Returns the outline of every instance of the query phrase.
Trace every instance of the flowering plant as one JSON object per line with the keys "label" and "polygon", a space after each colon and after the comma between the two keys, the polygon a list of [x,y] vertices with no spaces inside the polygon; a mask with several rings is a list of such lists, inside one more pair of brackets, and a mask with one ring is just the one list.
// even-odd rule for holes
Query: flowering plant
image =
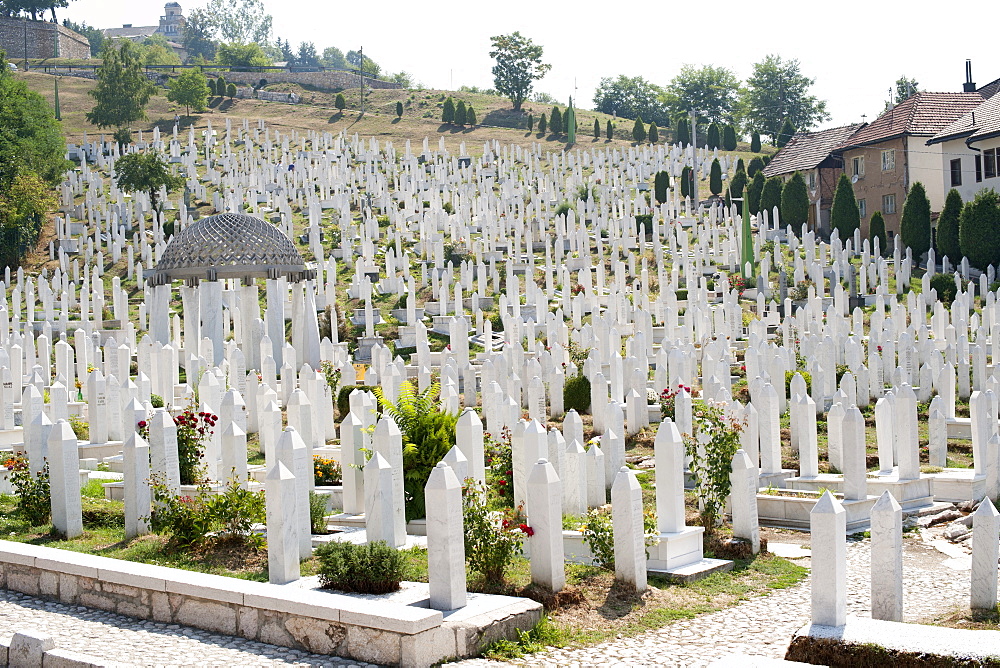
{"label": "flowering plant", "polygon": [[659,398],[661,409],[661,416],[668,417],[673,420],[676,416],[676,398],[680,393],[682,389],[692,395],[692,390],[690,386],[686,386],[682,384],[678,384],[677,389],[665,388],[660,394]]}
{"label": "flowering plant", "polygon": [[514,504],[514,494],[512,469],[511,432],[508,427],[504,427],[499,440],[494,440],[489,432],[485,433],[486,441],[485,464],[486,462],[488,488],[493,491],[501,506],[512,507]]}
{"label": "flowering plant", "polygon": [[531,527],[521,521],[521,509],[490,510],[487,487],[470,479],[463,489],[463,508],[466,556],[470,570],[480,574],[487,586],[499,589],[504,581],[505,570],[514,558],[522,553],[522,539],[535,533]]}
{"label": "flowering plant", "polygon": [[717,404],[711,401],[699,401],[694,408],[693,419],[695,434],[683,434],[686,452],[691,459],[690,469],[694,474],[697,493],[703,504],[702,521],[707,533],[714,530],[717,519],[723,511],[731,489],[730,472],[733,457],[740,446],[740,435],[745,424],[731,417],[726,410],[726,404]]}
{"label": "flowering plant", "polygon": [[200,463],[204,455],[204,443],[213,435],[218,416],[205,412],[195,412],[191,405],[173,419],[177,428],[177,438],[181,484],[195,484],[204,474],[204,470]]}
{"label": "flowering plant", "polygon": [[333,459],[323,457],[314,454],[314,473],[315,485],[320,486],[340,485],[342,481],[342,469],[340,463]]}
{"label": "flowering plant", "polygon": [[48,462],[44,463],[42,470],[32,475],[28,459],[23,456],[18,455],[7,458],[2,465],[11,472],[10,477],[12,487],[17,497],[17,509],[19,513],[32,527],[47,523],[50,517],[51,507],[49,472]]}

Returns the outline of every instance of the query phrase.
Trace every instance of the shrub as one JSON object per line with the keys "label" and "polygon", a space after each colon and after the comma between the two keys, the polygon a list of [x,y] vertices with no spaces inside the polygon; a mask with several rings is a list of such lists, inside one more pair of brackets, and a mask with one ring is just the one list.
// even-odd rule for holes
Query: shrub
{"label": "shrub", "polygon": [[471,104],[467,106],[466,117],[466,124],[470,126],[477,126],[477,119],[475,111]]}
{"label": "shrub", "polygon": [[810,205],[807,186],[800,172],[796,171],[793,175],[783,186],[781,195],[780,218],[782,225],[790,225],[797,230],[807,222]]}
{"label": "shrub", "polygon": [[763,169],[764,165],[763,160],[758,156],[753,157],[748,164],[746,169],[748,177],[753,178],[759,171]]}
{"label": "shrub", "polygon": [[219,417],[205,412],[195,412],[190,405],[184,412],[174,418],[177,429],[178,452],[181,484],[189,485],[197,483],[203,474],[203,468],[200,463],[204,455],[204,444],[214,433],[213,428]]}
{"label": "shrub", "polygon": [[750,149],[751,153],[759,153],[761,150],[761,145],[760,136],[758,132],[753,132],[751,136]]}
{"label": "shrub", "polygon": [[377,541],[366,544],[357,544],[335,541],[331,541],[317,548],[314,553],[319,563],[318,570],[322,587],[347,592],[355,592],[367,594],[382,594],[397,591],[404,572],[404,558],[400,552],[383,541]]}
{"label": "shrub", "polygon": [[77,439],[84,441],[89,441],[89,423],[79,416],[73,415],[69,415],[69,422]]}
{"label": "shrub", "polygon": [[698,400],[693,412],[695,435],[684,434],[686,452],[691,459],[690,470],[694,473],[698,497],[703,502],[702,519],[707,534],[714,531],[717,518],[723,513],[726,499],[731,489],[730,476],[732,459],[740,445],[740,433],[743,427],[742,423],[729,417],[723,405]]}
{"label": "shrub", "polygon": [[226,96],[233,100],[237,94],[237,88],[235,83],[229,83],[226,88]]}
{"label": "shrub", "polygon": [[[747,176],[745,171],[739,163],[734,175],[729,184],[728,193],[734,198],[743,198],[747,183]],[[736,202],[740,213],[742,213],[742,202]]]}
{"label": "shrub", "polygon": [[737,148],[737,138],[734,126],[731,124],[724,125],[722,144],[725,151],[735,151]]}
{"label": "shrub", "polygon": [[959,240],[959,222],[963,204],[961,196],[957,190],[953,188],[948,192],[943,209],[938,220],[936,240],[938,253],[942,257],[946,257],[953,263],[959,263],[962,257]]}
{"label": "shrub", "polygon": [[769,221],[773,226],[773,210],[775,206],[780,208],[781,200],[781,195],[784,183],[780,177],[774,176],[766,180],[760,198],[760,209],[767,212]]}
{"label": "shrub", "polygon": [[333,459],[323,457],[318,455],[314,455],[314,482],[316,486],[327,486],[340,485],[342,482],[342,469],[340,463]]}
{"label": "shrub", "polygon": [[533,128],[534,122],[533,114],[529,113],[527,123],[527,128],[529,133],[531,132]]}
{"label": "shrub", "polygon": [[707,145],[709,149],[715,149],[720,147],[721,143],[719,125],[714,122],[709,125],[707,133]]}
{"label": "shrub", "polygon": [[655,174],[654,181],[654,193],[657,203],[666,203],[668,196],[668,191],[670,179],[668,171],[659,171]]}
{"label": "shrub", "polygon": [[227,88],[227,83],[224,77],[220,75],[216,81],[216,93],[219,97],[224,96]]}
{"label": "shrub", "polygon": [[710,169],[709,187],[713,195],[719,195],[722,191],[722,177],[721,166],[718,159],[713,159]]}
{"label": "shrub", "polygon": [[551,113],[549,125],[550,132],[553,134],[559,134],[564,131],[562,114],[558,106],[554,106]]}
{"label": "shrub", "polygon": [[403,114],[403,105],[401,101],[397,101],[396,103],[396,107],[395,109],[397,118],[401,118]]}
{"label": "shrub", "polygon": [[654,144],[658,142],[659,138],[658,129],[655,122],[651,122],[648,131],[648,138],[650,142]]}
{"label": "shrub", "polygon": [[682,169],[681,180],[681,197],[686,197],[693,196],[692,182],[694,176],[692,168],[690,166],[686,166]]}
{"label": "shrub", "polygon": [[641,116],[637,116],[632,130],[632,135],[635,142],[644,142],[647,136],[645,127],[643,122]]}
{"label": "shrub", "polygon": [[445,101],[443,105],[442,118],[442,122],[449,124],[453,123],[455,119],[455,106],[451,97],[448,97]]}
{"label": "shrub", "polygon": [[884,254],[887,250],[887,238],[884,219],[880,211],[874,211],[869,222],[869,239],[873,249],[875,240],[878,237],[880,253]]}
{"label": "shrub", "polygon": [[957,289],[953,275],[937,273],[930,279],[930,285],[931,289],[936,291],[937,298],[946,305],[950,305],[953,301],[957,294]]}
{"label": "shrub", "polygon": [[638,214],[635,216],[636,232],[639,233],[640,229],[645,228],[646,234],[650,234],[652,230],[652,214]]}
{"label": "shrub", "polygon": [[[758,170],[754,175],[747,190],[746,199],[746,203],[749,208],[749,212],[755,214],[761,210],[760,201],[765,183],[765,179],[761,171]],[[752,168],[754,163],[751,160],[750,167]]]}
{"label": "shrub", "polygon": [[860,227],[860,215],[852,184],[850,180],[846,174],[841,174],[835,191],[830,220],[832,228],[838,230],[841,240],[845,241],[853,235],[854,231]]}
{"label": "shrub", "polygon": [[153,408],[163,408],[165,405],[163,398],[160,395],[152,394],[150,396],[150,403]]}
{"label": "shrub", "polygon": [[569,211],[575,208],[567,201],[562,201],[558,206],[555,211],[555,216],[564,216],[568,215]]}
{"label": "shrub", "polygon": [[677,143],[684,145],[691,143],[690,127],[689,122],[686,117],[681,117],[677,123]]}
{"label": "shrub", "polygon": [[532,535],[533,531],[525,524],[517,522],[511,510],[503,511],[490,510],[486,490],[482,484],[473,481],[464,488],[463,503],[465,546],[466,557],[470,571],[480,574],[487,585],[498,588],[503,584],[506,570],[515,557],[521,554],[523,537]]}
{"label": "shrub", "polygon": [[580,374],[567,379],[564,386],[564,406],[565,410],[575,409],[579,413],[589,410],[591,401],[591,385],[589,379]]}
{"label": "shrub", "polygon": [[217,94],[216,84],[216,80],[209,78],[207,81],[210,96],[216,96]]}
{"label": "shrub", "polygon": [[325,535],[327,532],[327,526],[325,520],[327,504],[325,496],[319,494],[310,489],[309,494],[310,518],[310,530],[312,534],[319,535]]}
{"label": "shrub", "polygon": [[1000,262],[1000,236],[996,232],[1000,225],[1000,199],[995,191],[985,189],[978,192],[973,200],[965,204],[960,215],[959,234],[960,250],[973,266],[983,270],[988,266]]}
{"label": "shrub", "polygon": [[153,509],[150,519],[150,527],[155,533],[169,535],[171,544],[183,546],[234,540],[258,548],[263,547],[263,536],[253,531],[253,525],[265,522],[264,490],[252,491],[245,490],[238,479],[228,481],[223,493],[213,494],[210,485],[202,483],[194,496],[173,494],[167,485],[163,474],[154,474],[150,479],[153,499]]}
{"label": "shrub", "polygon": [[454,124],[462,126],[466,125],[466,106],[464,100],[459,100],[455,108],[454,115]]}
{"label": "shrub", "polygon": [[338,110],[343,111],[346,107],[346,99],[342,93],[338,93],[335,99],[334,105]]}
{"label": "shrub", "polygon": [[488,490],[492,491],[502,506],[513,507],[514,503],[512,450],[511,445],[512,435],[509,427],[504,427],[499,439],[495,439],[491,434],[486,434],[486,439],[484,456],[487,469],[487,478]]}
{"label": "shrub", "polygon": [[394,404],[387,401],[379,387],[373,389],[383,411],[394,419],[403,434],[404,491],[406,498],[406,520],[426,517],[424,489],[432,469],[455,444],[456,415],[442,410],[436,398],[441,387],[437,382],[419,394],[410,382],[404,380],[400,385],[398,401]]}
{"label": "shrub", "polygon": [[582,540],[590,549],[596,565],[607,570],[614,570],[615,566],[614,537],[613,527],[609,509],[595,508],[589,511],[586,516],[586,522],[581,526]]}
{"label": "shrub", "polygon": [[923,184],[918,181],[912,184],[906,197],[903,208],[900,224],[901,242],[912,251],[915,262],[930,249],[931,237],[931,216],[930,203]]}
{"label": "shrub", "polygon": [[10,473],[10,481],[14,492],[17,497],[17,512],[30,526],[39,526],[49,522],[51,511],[51,504],[49,474],[49,467],[47,461],[43,466],[41,471],[32,474],[27,457],[17,455],[8,458],[3,464]]}
{"label": "shrub", "polygon": [[796,373],[802,375],[806,385],[807,391],[811,393],[811,373],[806,371],[797,369],[792,371],[785,371],[785,391],[786,395],[790,396],[791,390],[790,385],[793,378]]}

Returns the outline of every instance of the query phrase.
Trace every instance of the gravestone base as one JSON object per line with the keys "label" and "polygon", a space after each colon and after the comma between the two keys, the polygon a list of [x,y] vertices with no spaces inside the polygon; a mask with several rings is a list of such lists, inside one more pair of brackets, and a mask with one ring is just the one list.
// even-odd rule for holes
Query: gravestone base
{"label": "gravestone base", "polygon": [[820,474],[816,476],[800,476],[790,477],[785,480],[783,486],[785,489],[817,492],[821,489],[829,489],[836,493],[842,492],[843,476],[839,474]]}
{"label": "gravestone base", "polygon": [[982,474],[976,475],[975,469],[962,469],[946,468],[942,472],[928,475],[932,480],[931,488],[935,501],[957,503],[970,500],[978,501],[985,497],[986,475]]}
{"label": "gravestone base", "polygon": [[15,427],[12,429],[0,430],[0,449],[9,449],[16,444],[22,444],[24,440],[22,427]]}
{"label": "gravestone base", "polygon": [[779,488],[786,487],[786,480],[796,475],[797,470],[793,469],[783,469],[779,472],[767,473],[760,472],[759,477],[759,488],[775,487]]}
{"label": "gravestone base", "polygon": [[710,558],[704,558],[699,561],[673,569],[663,570],[648,568],[646,574],[664,577],[676,584],[688,584],[716,573],[731,571],[734,565],[733,561]]}
{"label": "gravestone base", "polygon": [[928,474],[920,474],[920,478],[907,480],[900,480],[897,472],[887,475],[879,475],[875,478],[868,477],[868,493],[877,496],[888,490],[905,512],[933,505],[934,499],[932,492],[932,484],[933,478]]}
{"label": "gravestone base", "polygon": [[382,345],[384,341],[383,337],[379,336],[369,337],[363,336],[358,338],[358,347],[355,358],[355,362],[370,362],[372,358],[372,348],[376,345]]}
{"label": "gravestone base", "polygon": [[948,439],[965,440],[972,440],[972,431],[971,418],[956,417],[946,419],[946,433]]}
{"label": "gravestone base", "polygon": [[680,532],[662,533],[658,535],[659,543],[648,548],[647,569],[651,571],[661,571],[668,572],[699,562],[703,560],[703,541],[704,527],[685,526]]}
{"label": "gravestone base", "polygon": [[[820,497],[818,494],[809,497],[783,496],[772,494],[758,494],[757,498],[759,525],[764,526],[809,531],[811,527],[810,513]],[[849,500],[840,499],[846,514],[846,528],[848,534],[866,530],[870,524],[870,512],[878,497],[869,495],[867,499]],[[787,490],[801,492],[814,490]],[[832,491],[832,487],[823,485]],[[778,494],[783,490],[777,490]]]}
{"label": "gravestone base", "polygon": [[79,455],[81,459],[86,459],[90,458],[102,460],[119,455],[122,451],[124,444],[122,441],[110,441],[103,443],[93,443],[80,441],[79,444]]}
{"label": "gravestone base", "polygon": [[[327,518],[327,524],[333,526],[356,528],[366,528],[366,519],[363,513],[358,514],[338,513]],[[412,536],[426,536],[426,519],[415,519],[406,523],[406,534]]]}

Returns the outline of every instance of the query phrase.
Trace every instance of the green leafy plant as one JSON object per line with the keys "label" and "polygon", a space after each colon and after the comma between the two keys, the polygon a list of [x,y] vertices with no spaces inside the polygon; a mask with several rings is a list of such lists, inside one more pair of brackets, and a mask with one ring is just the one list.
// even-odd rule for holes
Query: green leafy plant
{"label": "green leafy plant", "polygon": [[471,480],[463,489],[463,507],[466,557],[470,570],[481,575],[487,586],[499,588],[503,584],[506,570],[516,556],[521,555],[523,538],[534,534],[530,527],[517,521],[516,514],[509,509],[490,510],[486,486]]}
{"label": "green leafy plant", "polygon": [[743,424],[727,415],[724,405],[699,400],[694,407],[693,418],[695,434],[683,434],[687,454],[691,459],[690,469],[695,477],[697,493],[703,504],[701,518],[707,533],[714,532],[717,520],[721,515],[731,487],[730,475],[732,458],[740,446],[740,434],[743,428]]}
{"label": "green leafy plant", "polygon": [[455,431],[457,416],[441,409],[437,397],[441,386],[436,383],[419,393],[409,381],[403,381],[400,385],[398,400],[394,403],[387,401],[380,387],[373,389],[384,414],[392,416],[403,434],[404,492],[407,500],[406,507],[407,520],[425,517],[424,489],[432,469],[455,444]]}
{"label": "green leafy plant", "polygon": [[564,408],[568,410],[572,409],[578,412],[584,412],[589,410],[591,402],[591,385],[589,379],[580,373],[567,379],[563,389]]}
{"label": "green leafy plant", "polygon": [[69,415],[69,421],[70,425],[75,435],[78,440],[89,441],[89,422],[79,416],[73,415]]}
{"label": "green leafy plant", "polygon": [[49,473],[48,462],[43,465],[42,470],[32,474],[28,459],[23,456],[16,455],[7,459],[3,464],[10,473],[10,481],[14,492],[17,497],[17,512],[32,526],[37,526],[45,524],[49,521],[51,512],[51,503]]}
{"label": "green leafy plant", "polygon": [[150,396],[150,403],[153,408],[163,408],[165,405],[163,398],[160,395],[152,394]]}
{"label": "green leafy plant", "polygon": [[488,486],[501,506],[513,508],[514,502],[512,450],[511,445],[512,435],[509,427],[504,427],[498,439],[494,439],[492,434],[486,432],[485,437],[485,462],[487,469],[486,473]]}
{"label": "green leafy plant", "polygon": [[211,487],[206,483],[200,484],[195,495],[180,495],[172,493],[162,474],[153,474],[150,481],[153,498],[153,510],[150,516],[150,528],[156,533],[170,536],[170,543],[181,546],[235,541],[260,550],[264,542],[262,535],[253,531],[253,525],[263,523],[265,519],[264,490],[252,491],[245,489],[238,478],[230,479],[221,493],[213,494]]}
{"label": "green leafy plant", "polygon": [[359,390],[371,392],[373,388],[369,386],[359,385],[348,385],[341,387],[337,395],[337,407],[338,413],[342,419],[347,416],[350,411],[350,394],[355,390]]}
{"label": "green leafy plant", "polygon": [[213,429],[218,419],[216,415],[205,412],[195,412],[193,404],[173,419],[177,428],[177,436],[180,474],[180,483],[187,485],[196,484],[200,477],[204,475],[204,468],[201,463],[204,453],[204,444],[214,433]]}
{"label": "green leafy plant", "polygon": [[309,493],[310,517],[311,534],[322,535],[327,534],[327,529],[325,519],[327,505],[325,496],[319,494],[311,490]]}
{"label": "green leafy plant", "polygon": [[586,522],[580,527],[583,542],[589,547],[596,565],[608,570],[613,570],[615,565],[614,542],[614,532],[609,508],[594,508],[587,513]]}
{"label": "green leafy plant", "polygon": [[936,291],[938,299],[946,305],[950,305],[956,297],[957,293],[954,277],[948,274],[935,274],[930,281],[930,288]]}
{"label": "green leafy plant", "polygon": [[319,563],[319,574],[322,587],[347,592],[355,592],[369,594],[383,594],[397,591],[404,572],[405,563],[403,555],[384,541],[377,541],[362,545],[336,541],[331,541],[317,548],[314,553]]}

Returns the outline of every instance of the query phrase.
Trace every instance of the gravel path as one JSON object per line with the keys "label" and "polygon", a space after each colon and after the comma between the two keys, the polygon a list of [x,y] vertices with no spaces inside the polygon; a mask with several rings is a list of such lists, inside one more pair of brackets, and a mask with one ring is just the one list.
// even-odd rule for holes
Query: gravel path
{"label": "gravel path", "polygon": [[[43,600],[0,589],[0,636],[9,636],[20,629],[36,628],[54,635],[58,646],[105,660],[140,666],[365,666],[370,665],[173,625],[142,621],[107,612]],[[727,654],[742,653],[782,658],[794,632],[810,619],[809,578],[795,587],[747,601],[735,607],[685,620],[636,636],[581,649],[557,649],[529,656],[519,665],[552,666],[673,666],[700,668]],[[953,554],[943,554],[920,537],[913,536],[904,541],[904,620],[918,622],[968,604],[969,578],[966,560]],[[869,617],[869,592],[870,541],[863,540],[848,544],[849,614]],[[455,664],[468,667],[487,666],[494,668],[501,663],[475,659]],[[808,566],[808,558],[798,562]]]}

